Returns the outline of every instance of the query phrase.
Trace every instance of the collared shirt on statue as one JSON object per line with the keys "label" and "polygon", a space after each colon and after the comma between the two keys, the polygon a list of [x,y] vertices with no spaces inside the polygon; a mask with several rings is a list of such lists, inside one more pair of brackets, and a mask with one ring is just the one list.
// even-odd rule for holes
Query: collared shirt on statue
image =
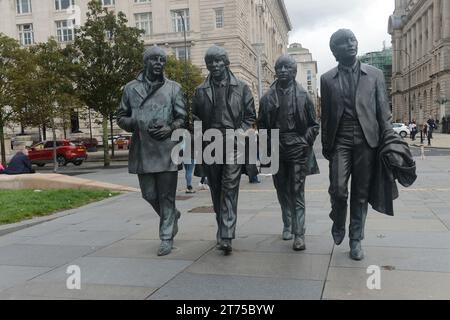
{"label": "collared shirt on statue", "polygon": [[344,110],[344,117],[348,119],[356,119],[357,117],[355,106],[356,92],[360,76],[360,63],[358,60],[353,66],[349,67],[339,64],[338,68],[339,70],[339,80],[341,88],[343,94]]}
{"label": "collared shirt on statue", "polygon": [[219,82],[212,80],[211,83],[213,91],[214,105],[214,113],[212,119],[211,127],[223,131],[226,129],[234,129],[234,123],[227,106],[227,97],[229,86],[229,82],[227,78]]}
{"label": "collared shirt on statue", "polygon": [[279,102],[279,108],[277,121],[276,126],[280,129],[280,133],[289,132],[295,132],[295,113],[294,90],[294,86],[292,85],[285,89],[284,89],[277,85],[277,94]]}

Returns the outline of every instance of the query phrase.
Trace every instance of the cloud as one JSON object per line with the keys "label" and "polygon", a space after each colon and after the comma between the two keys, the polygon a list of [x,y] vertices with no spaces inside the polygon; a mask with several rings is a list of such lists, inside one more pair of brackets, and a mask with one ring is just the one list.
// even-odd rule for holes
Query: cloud
{"label": "cloud", "polygon": [[319,76],[338,64],[337,63],[329,48],[329,40],[332,33],[341,28],[347,28],[352,30],[355,34],[359,42],[359,56],[369,52],[382,50],[384,41],[387,47],[391,46],[391,39],[387,31],[388,18],[394,12],[394,2],[390,0],[317,0],[313,1],[299,0],[285,0],[285,1],[294,30],[290,32],[290,43],[297,42],[301,43],[303,47],[308,48],[312,54],[314,59],[318,62]]}
{"label": "cloud", "polygon": [[318,0],[314,1],[306,0],[285,0],[285,3],[288,9],[291,20],[293,24],[294,31],[298,29],[308,30],[323,26],[337,18],[361,13],[368,1],[362,0],[346,0],[342,1],[338,0]]}

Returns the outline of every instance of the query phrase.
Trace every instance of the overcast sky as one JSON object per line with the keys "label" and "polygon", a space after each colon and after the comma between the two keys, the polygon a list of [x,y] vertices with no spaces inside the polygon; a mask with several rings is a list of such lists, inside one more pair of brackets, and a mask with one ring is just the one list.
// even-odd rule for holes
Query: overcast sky
{"label": "overcast sky", "polygon": [[393,13],[395,5],[395,0],[284,0],[294,29],[289,34],[289,43],[300,42],[304,48],[308,48],[318,63],[318,81],[321,75],[336,65],[336,61],[329,48],[329,41],[331,34],[341,28],[347,28],[352,30],[355,34],[359,42],[359,56],[368,52],[382,50],[384,40],[387,47],[391,47],[391,39],[387,31],[388,18]]}

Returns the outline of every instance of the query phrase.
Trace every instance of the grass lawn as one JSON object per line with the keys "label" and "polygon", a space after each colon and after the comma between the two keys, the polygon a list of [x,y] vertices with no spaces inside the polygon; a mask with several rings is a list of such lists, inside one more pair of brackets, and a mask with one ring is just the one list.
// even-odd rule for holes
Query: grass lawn
{"label": "grass lawn", "polygon": [[43,216],[60,211],[79,207],[89,203],[97,201],[114,196],[118,195],[120,192],[112,192],[108,190],[68,189],[57,189],[37,191],[25,189],[27,190],[0,190],[0,224],[6,224],[13,223],[39,216]]}

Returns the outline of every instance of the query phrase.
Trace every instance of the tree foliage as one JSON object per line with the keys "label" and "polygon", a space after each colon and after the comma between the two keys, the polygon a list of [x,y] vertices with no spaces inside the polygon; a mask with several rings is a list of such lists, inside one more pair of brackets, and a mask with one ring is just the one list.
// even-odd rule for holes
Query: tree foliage
{"label": "tree foliage", "polygon": [[123,85],[135,78],[142,66],[142,61],[144,46],[141,37],[142,31],[136,28],[128,27],[125,15],[121,12],[115,13],[102,6],[100,1],[89,1],[86,24],[76,31],[76,37],[73,48],[77,55],[77,60],[80,66],[76,78],[78,94],[83,102],[89,107],[101,114],[103,119],[103,130],[104,160],[105,166],[109,166],[108,139],[108,119],[116,110],[120,102]]}
{"label": "tree foliage", "polygon": [[[53,141],[56,141],[56,131],[57,127],[65,127],[65,124],[70,117],[73,107],[78,104],[75,94],[73,77],[76,67],[72,60],[52,37],[47,42],[38,44],[30,48],[31,58],[29,64],[34,67],[29,71],[26,80],[21,83],[16,84],[23,88],[23,96],[20,103],[15,108],[22,108],[18,113],[22,115],[21,122],[31,126],[40,126],[43,124],[52,128],[53,137]],[[57,170],[56,153],[56,145],[54,142],[54,159],[55,171]],[[58,123],[54,119],[59,119]]]}
{"label": "tree foliage", "polygon": [[186,97],[190,125],[192,125],[192,111],[190,105],[196,87],[202,83],[204,79],[201,72],[200,68],[192,64],[191,61],[177,60],[174,55],[169,55],[167,61],[165,69],[166,76],[170,79],[175,81],[181,84]]}
{"label": "tree foliage", "polygon": [[18,96],[20,95],[21,89],[16,86],[17,82],[27,78],[23,71],[26,64],[24,63],[28,56],[26,50],[21,49],[17,41],[0,33],[0,134],[1,156],[1,161],[4,165],[6,161],[5,140],[3,128],[9,123],[15,120],[17,113],[13,112],[17,109],[14,108],[19,102]]}

